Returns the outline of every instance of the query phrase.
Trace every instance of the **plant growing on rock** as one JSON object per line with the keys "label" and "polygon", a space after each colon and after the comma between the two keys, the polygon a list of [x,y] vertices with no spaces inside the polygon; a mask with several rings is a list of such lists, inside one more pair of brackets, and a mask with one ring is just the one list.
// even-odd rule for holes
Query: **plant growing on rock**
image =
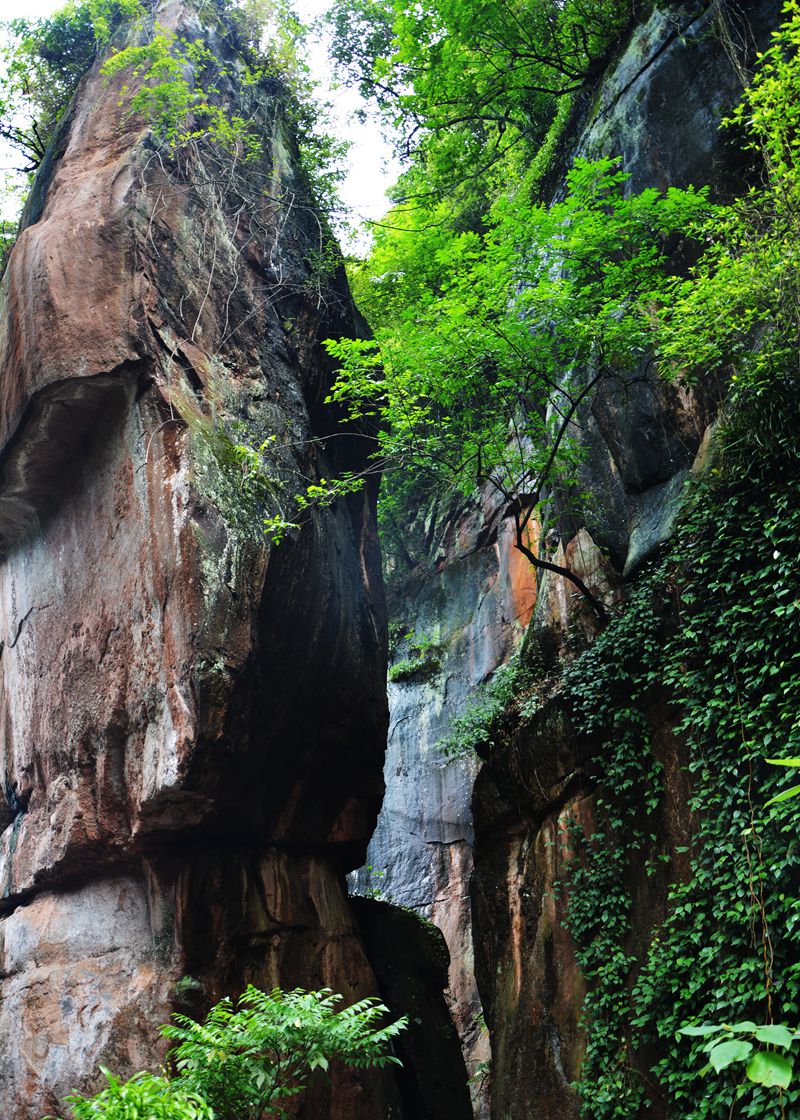
{"label": "plant growing on rock", "polygon": [[429,680],[439,672],[442,662],[442,647],[436,639],[423,636],[417,637],[413,633],[406,635],[408,655],[396,661],[389,667],[388,680],[393,683],[410,682],[421,682]]}

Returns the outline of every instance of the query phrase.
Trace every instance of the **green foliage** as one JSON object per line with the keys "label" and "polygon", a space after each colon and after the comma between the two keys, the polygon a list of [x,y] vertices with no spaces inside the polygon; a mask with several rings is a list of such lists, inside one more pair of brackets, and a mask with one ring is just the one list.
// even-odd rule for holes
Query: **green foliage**
{"label": "green foliage", "polygon": [[145,1072],[139,1072],[125,1082],[120,1082],[108,1069],[100,1067],[108,1086],[89,1098],[75,1093],[66,1097],[65,1101],[70,1107],[72,1120],[145,1120],[215,1120],[215,1114],[200,1096],[163,1077]]}
{"label": "green foliage", "polygon": [[[192,408],[183,408],[182,414],[192,433],[195,481],[199,489],[220,511],[230,527],[256,542],[266,537],[272,545],[280,545],[288,533],[299,529],[313,511],[328,508],[364,486],[364,476],[346,471],[336,480],[311,481],[299,472],[293,454],[294,444],[290,438],[271,434],[256,445],[249,441],[253,433],[240,421],[227,425],[196,413]],[[173,403],[180,403],[180,393],[173,392]]]}
{"label": "green foliage", "polygon": [[264,73],[247,65],[235,67],[223,64],[203,41],[186,39],[158,26],[144,44],[129,46],[114,52],[103,64],[102,72],[108,77],[127,70],[137,87],[129,98],[129,86],[123,86],[121,106],[126,103],[130,113],[139,115],[148,121],[155,135],[171,149],[206,139],[232,154],[241,153],[245,159],[254,158],[260,151],[261,141],[251,122],[239,114],[233,113],[220,100],[221,84],[236,77],[246,86],[256,85]]}
{"label": "green foliage", "polygon": [[227,997],[213,1007],[202,1024],[182,1015],[173,1015],[174,1023],[160,1028],[163,1034],[178,1044],[171,1053],[175,1072],[174,1077],[138,1072],[125,1083],[101,1066],[107,1086],[91,1097],[73,1093],[66,1098],[73,1120],[103,1117],[107,1120],[264,1120],[268,1117],[288,1117],[284,1103],[302,1092],[315,1070],[327,1071],[332,1060],[356,1069],[376,1068],[400,1061],[387,1052],[393,1039],[407,1026],[405,1017],[381,1026],[388,1010],[372,997],[336,1011],[343,998],[327,989],[263,992],[249,985],[235,1006]]}
{"label": "green foliage", "polygon": [[236,424],[228,428],[190,410],[184,410],[184,416],[192,434],[195,480],[200,492],[213,502],[232,529],[257,542],[266,534],[274,545],[280,544],[286,533],[298,527],[288,516],[289,499],[287,493],[289,478],[284,462],[285,456],[276,435],[269,436],[256,446],[244,441],[243,424]]}
{"label": "green foliage", "polygon": [[664,638],[664,599],[661,591],[668,572],[660,567],[645,584],[633,589],[623,615],[615,617],[593,645],[565,669],[562,680],[564,697],[577,731],[598,742],[590,775],[598,787],[595,804],[603,826],[588,836],[574,820],[568,832],[578,857],[562,887],[567,897],[567,925],[575,942],[577,958],[588,987],[581,1018],[588,1035],[578,1088],[584,1116],[597,1120],[635,1117],[646,1098],[643,1087],[633,1071],[630,1058],[630,978],[636,959],[628,942],[633,904],[628,887],[630,861],[648,859],[653,872],[662,852],[655,848],[658,827],[656,818],[663,787],[662,770],[651,749],[645,699],[657,676]]}
{"label": "green foliage", "polygon": [[[735,1063],[745,1063],[745,1075],[749,1081],[769,1088],[788,1089],[790,1084],[793,1066],[793,1056],[790,1052],[795,1043],[800,1041],[800,1031],[794,1031],[782,1025],[774,1024],[757,1025],[751,1021],[730,1024],[706,1024],[683,1027],[678,1032],[679,1036],[704,1038],[703,1050],[708,1056],[709,1065],[717,1074],[727,1069]],[[766,1045],[769,1049],[757,1048],[759,1044]]]}
{"label": "green foliage", "polygon": [[412,682],[419,683],[430,679],[436,675],[440,667],[440,660],[437,656],[404,658],[390,666],[387,676],[390,683],[408,683]]}
{"label": "green foliage", "polygon": [[477,688],[475,697],[468,705],[462,714],[453,721],[450,731],[436,742],[435,747],[451,760],[467,757],[474,753],[485,753],[492,749],[514,722],[513,704],[532,682],[531,671],[525,665],[518,650],[507,662],[497,668],[491,677]]}
{"label": "green foliage", "polygon": [[[27,157],[29,170],[35,169],[44,157],[58,123],[84,73],[99,55],[107,54],[102,70],[109,78],[123,71],[131,75],[120,105],[147,121],[157,139],[173,152],[201,142],[216,148],[229,160],[252,159],[263,150],[263,133],[253,120],[253,91],[262,86],[281,99],[284,117],[296,137],[310,197],[329,212],[337,207],[336,189],[343,176],[341,161],[347,146],[327,128],[327,108],[318,101],[304,56],[306,29],[285,0],[221,0],[204,8],[203,17],[216,27],[225,46],[221,56],[202,39],[178,35],[153,22],[145,0],[72,0],[47,20],[15,20],[0,25],[4,38],[0,50],[0,134]],[[127,27],[125,44],[113,49],[114,36],[124,23]],[[242,111],[231,111],[229,90],[238,90]]]}
{"label": "green foliage", "polygon": [[670,287],[665,254],[671,236],[697,222],[710,209],[705,191],[645,191],[631,197],[624,194],[626,178],[609,159],[592,163],[578,160],[569,174],[566,200],[550,207],[531,205],[519,194],[496,201],[486,232],[454,232],[442,225],[422,232],[412,211],[397,215],[401,228],[381,233],[370,259],[356,277],[356,292],[375,327],[375,341],[332,339],[325,344],[342,367],[329,399],[346,404],[351,420],[377,419],[381,465],[399,470],[399,502],[404,502],[409,483],[418,489],[423,479],[430,491],[468,493],[486,482],[519,508],[538,504],[545,484],[567,486],[575,481],[576,444],[570,437],[570,424],[601,378],[626,378],[646,356],[652,341],[653,311]]}
{"label": "green foliage", "polygon": [[764,155],[770,179],[780,185],[784,205],[796,200],[798,193],[797,170],[800,154],[800,134],[797,129],[800,118],[800,66],[797,55],[800,44],[800,1],[786,0],[783,7],[784,22],[772,37],[768,49],[760,56],[758,69],[741,103],[734,112],[729,122],[741,126],[749,136],[749,148]]}
{"label": "green foliage", "polygon": [[[800,796],[800,784],[783,790],[768,802],[766,806],[779,803]],[[800,767],[800,758],[789,758],[785,759],[767,759],[766,761],[771,765],[777,765],[795,769]]]}
{"label": "green foliage", "polygon": [[388,671],[388,680],[393,683],[406,683],[426,681],[436,676],[441,668],[442,660],[442,650],[440,644],[434,639],[423,636],[416,637],[413,632],[406,635],[404,640],[405,650],[408,655],[391,664]]}
{"label": "green foliage", "polygon": [[761,424],[760,440],[770,442],[783,429],[778,415],[759,406],[749,412],[748,403],[763,395],[777,401],[774,389],[779,383],[787,394],[797,391],[797,318],[800,307],[800,274],[797,267],[797,245],[800,232],[797,203],[800,196],[799,143],[797,136],[797,92],[800,88],[800,4],[791,0],[783,6],[786,20],[761,58],[752,83],[728,123],[743,135],[745,146],[763,155],[763,183],[729,206],[717,208],[704,224],[706,250],[690,276],[676,282],[662,313],[660,351],[666,367],[671,363],[685,376],[696,377],[733,369],[732,396],[743,432],[756,433],[755,424]]}
{"label": "green foliage", "polygon": [[378,869],[367,863],[363,868],[369,878],[369,886],[365,888],[361,894],[364,897],[376,900],[380,900],[384,898],[382,886],[382,882],[386,875],[386,869]]}
{"label": "green foliage", "polygon": [[24,155],[29,162],[29,168],[35,168],[43,158],[56,126],[79,82],[100,49],[106,45],[114,29],[124,20],[134,20],[143,16],[145,10],[141,0],[73,0],[52,16],[41,20],[16,19],[0,24],[3,39],[0,54],[0,136]]}
{"label": "green foliage", "polygon": [[482,192],[490,171],[518,151],[523,162],[532,155],[552,120],[559,98],[584,87],[630,19],[633,7],[629,0],[431,0],[411,6],[399,0],[335,0],[330,17],[334,35],[333,54],[346,77],[377,103],[385,120],[397,130],[401,151],[414,157],[416,172],[406,177],[406,193],[443,194]]}
{"label": "green foliage", "polygon": [[236,1005],[225,998],[212,1009],[202,1024],[177,1014],[173,1025],[162,1027],[162,1033],[178,1044],[172,1053],[179,1084],[210,1103],[216,1120],[259,1120],[266,1115],[287,1116],[283,1103],[303,1090],[315,1069],[326,1070],[333,1059],[360,1070],[398,1061],[385,1051],[406,1024],[405,1018],[381,1027],[387,1009],[375,999],[366,999],[336,1011],[343,998],[327,989],[317,992],[301,990],[263,992],[249,985]]}
{"label": "green foliage", "polygon": [[[697,488],[672,560],[637,587],[624,612],[566,672],[563,685],[578,730],[595,742],[593,775],[598,787],[599,832],[577,844],[580,856],[568,881],[568,922],[589,989],[583,1013],[589,1041],[579,1084],[585,1117],[634,1117],[655,1089],[676,1113],[706,1120],[727,1114],[735,1093],[737,1118],[780,1115],[762,1058],[751,1069],[755,1078],[738,1083],[701,1077],[706,1062],[689,1055],[680,1032],[687,1020],[715,1023],[759,1022],[769,1012],[768,1042],[780,1021],[797,1021],[796,985],[800,916],[795,880],[800,866],[791,808],[771,798],[780,780],[763,758],[775,743],[791,750],[800,738],[800,612],[790,609],[797,597],[791,562],[800,540],[797,458],[784,459],[784,447],[756,456],[751,443],[746,472],[740,458]],[[628,891],[631,866],[643,863],[652,874],[676,858],[660,841],[659,808],[664,779],[650,737],[649,699],[666,688],[678,715],[676,732],[688,742],[694,827],[689,876],[670,887],[665,925],[653,928],[646,962],[636,965],[631,944],[632,900]],[[637,1077],[633,1053],[658,1054],[645,1081]],[[670,633],[670,594],[678,597],[679,616]],[[786,1108],[799,1103],[800,1093],[792,1088],[782,1098]]]}

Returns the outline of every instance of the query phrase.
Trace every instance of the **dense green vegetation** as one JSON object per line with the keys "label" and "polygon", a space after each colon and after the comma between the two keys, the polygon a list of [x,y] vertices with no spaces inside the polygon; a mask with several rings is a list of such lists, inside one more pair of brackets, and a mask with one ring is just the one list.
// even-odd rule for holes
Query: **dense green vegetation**
{"label": "dense green vegetation", "polygon": [[[343,339],[328,345],[342,367],[331,399],[348,403],[352,419],[378,416],[381,465],[392,472],[384,498],[384,513],[423,488],[467,495],[478,485],[498,490],[514,519],[516,545],[537,567],[554,567],[537,555],[525,536],[530,516],[540,509],[545,490],[573,485],[577,448],[571,427],[600,382],[612,379],[625,384],[639,375],[653,340],[653,308],[666,303],[671,289],[667,249],[672,236],[696,225],[709,206],[705,191],[650,190],[629,196],[622,193],[626,178],[610,159],[589,163],[577,161],[568,175],[566,200],[549,207],[530,203],[523,190],[497,198],[481,232],[425,231],[411,223],[403,235],[379,236],[366,269],[379,271],[368,280],[359,275],[356,291],[375,326],[375,342]],[[589,590],[573,577],[588,598]]]}
{"label": "dense green vegetation", "polygon": [[[563,683],[580,732],[601,737],[593,777],[598,783],[603,828],[591,837],[577,838],[583,859],[570,878],[569,923],[590,989],[583,1012],[590,1039],[579,1088],[587,1117],[634,1117],[645,1099],[666,1099],[676,1112],[701,1119],[727,1115],[733,1099],[739,1100],[733,1116],[790,1116],[800,1097],[796,1088],[777,1101],[774,1089],[748,1087],[740,1070],[734,1078],[702,1078],[704,1036],[691,1039],[677,1034],[686,1023],[797,1023],[798,936],[796,814],[790,802],[766,808],[767,799],[784,787],[783,777],[765,762],[767,752],[792,752],[800,734],[800,621],[791,569],[800,537],[795,400],[770,452],[737,434],[736,455],[722,461],[713,478],[698,486],[671,560],[656,569],[629,599],[625,612],[569,670]],[[652,738],[652,706],[665,692],[677,712],[676,733],[688,743],[693,829],[688,877],[671,888],[664,925],[652,930],[648,955],[641,968],[631,955],[632,903],[627,879],[632,860],[649,859],[652,875],[661,861],[675,869],[681,860],[666,849],[658,821],[665,789]],[[654,1066],[634,1074],[635,1053],[659,1054]]]}
{"label": "dense green vegetation", "polygon": [[375,102],[386,124],[396,132],[399,149],[414,161],[398,187],[398,197],[426,200],[427,206],[441,198],[453,212],[479,217],[494,192],[507,182],[510,168],[521,174],[544,138],[563,99],[585,87],[599,73],[612,45],[640,6],[629,0],[473,0],[432,0],[412,6],[397,0],[334,0],[330,18],[334,31],[334,55],[349,80],[358,84],[363,94]]}
{"label": "dense green vegetation", "polygon": [[412,7],[390,0],[341,0],[333,5],[334,54],[344,75],[372,100],[406,157],[407,168],[394,190],[397,204],[377,231],[370,259],[351,270],[353,289],[375,332],[375,345],[341,342],[331,348],[345,368],[332,397],[349,403],[356,420],[372,405],[382,424],[381,466],[385,473],[381,508],[383,535],[394,567],[413,566],[424,558],[402,524],[405,508],[445,504],[485,482],[501,491],[516,520],[517,545],[535,565],[547,566],[530,544],[529,522],[545,484],[567,486],[575,479],[571,425],[603,377],[628,377],[645,347],[647,294],[666,283],[664,251],[670,235],[705,205],[701,195],[625,197],[613,161],[573,168],[567,201],[549,211],[536,192],[547,158],[567,120],[573,96],[592,82],[633,13],[631,3],[536,0],[473,3],[439,0]]}
{"label": "dense green vegetation", "polygon": [[[796,819],[781,772],[766,763],[768,755],[796,756],[800,721],[800,615],[793,571],[800,540],[798,449],[798,142],[800,7],[793,1],[733,121],[746,137],[760,171],[749,193],[732,203],[711,205],[702,191],[625,197],[613,163],[579,165],[570,173],[567,200],[547,209],[536,196],[543,165],[514,165],[529,139],[551,152],[567,114],[554,115],[555,90],[542,100],[537,126],[523,122],[477,120],[457,79],[480,66],[455,33],[465,5],[424,5],[405,15],[389,3],[355,44],[353,25],[340,29],[340,55],[405,132],[412,167],[397,188],[400,202],[377,237],[371,258],[354,272],[355,289],[376,328],[376,344],[338,344],[345,371],[333,395],[350,401],[355,418],[374,408],[384,421],[383,462],[400,468],[384,499],[384,527],[406,526],[415,506],[448,486],[463,493],[481,481],[501,488],[510,505],[534,504],[557,484],[563,501],[581,451],[562,419],[603,363],[615,377],[652,353],[664,375],[704,384],[717,377],[727,383],[728,401],[710,474],[695,487],[673,554],[629,593],[624,609],[558,682],[579,733],[598,743],[593,770],[602,824],[590,837],[574,827],[572,839],[580,854],[569,879],[568,920],[589,990],[583,1013],[588,1043],[578,1088],[586,1120],[636,1117],[650,1102],[693,1120],[729,1117],[787,1117],[800,1103],[792,1072],[796,1045],[798,930]],[[487,752],[537,705],[536,668],[517,660],[464,715],[443,745],[450,754],[473,748]],[[694,835],[683,851],[669,851],[663,836],[664,777],[652,737],[653,706],[667,699],[687,748]],[[630,877],[642,866],[655,882],[672,877],[662,923],[649,931],[649,948],[641,956],[641,916],[634,916]],[[689,235],[694,266],[670,273],[671,234]],[[420,560],[406,534],[396,547],[410,565]],[[510,10],[504,5],[478,5],[475,18]],[[509,108],[519,73],[507,63]],[[439,113],[431,108],[432,90],[445,91]],[[552,411],[563,389],[562,414]]]}
{"label": "dense green vegetation", "polygon": [[75,1093],[65,1098],[74,1120],[104,1117],[109,1120],[259,1120],[288,1117],[286,1104],[304,1090],[315,1071],[327,1071],[332,1060],[354,1069],[379,1068],[399,1061],[389,1053],[391,1042],[406,1026],[405,1018],[382,1026],[387,1009],[376,1000],[369,998],[337,1010],[343,998],[327,989],[316,991],[275,989],[267,994],[249,984],[236,1005],[227,997],[214,1006],[201,1023],[183,1015],[173,1015],[174,1022],[161,1028],[161,1033],[177,1044],[170,1054],[171,1073],[153,1074],[142,1071],[123,1083],[105,1068],[106,1087],[89,1098]]}
{"label": "dense green vegetation", "polygon": [[[558,683],[579,734],[598,743],[592,773],[601,825],[591,836],[572,829],[577,859],[568,882],[568,921],[588,988],[583,1014],[588,1043],[578,1090],[588,1120],[637,1117],[650,1101],[693,1120],[792,1116],[800,1091],[790,1080],[798,1017],[798,855],[795,805],[781,798],[786,775],[765,758],[800,755],[800,611],[795,570],[800,537],[798,283],[800,3],[788,0],[786,18],[733,119],[754,154],[754,187],[739,201],[712,204],[705,188],[631,194],[614,159],[576,163],[567,174],[563,198],[549,206],[542,198],[543,175],[568,122],[573,98],[594,80],[633,13],[628,2],[574,0],[429,0],[411,7],[396,0],[336,0],[332,15],[338,63],[376,104],[410,163],[368,260],[352,266],[353,290],[376,331],[374,341],[330,340],[342,371],[330,394],[356,424],[380,422],[376,468],[386,473],[381,520],[397,564],[419,562],[408,526],[415,509],[493,487],[516,526],[516,545],[534,564],[572,578],[606,625],[597,641],[567,667]],[[545,520],[553,494],[579,518],[593,498],[576,487],[582,452],[576,425],[603,379],[627,382],[653,360],[665,375],[690,384],[718,378],[728,391],[712,469],[693,489],[673,552],[630,591],[623,609],[612,617],[577,578],[539,554],[527,534],[533,517]],[[109,43],[122,16],[145,19],[137,0],[89,0],[44,23],[15,22],[4,104],[7,137],[38,164],[84,68]],[[312,1061],[286,1058],[286,1092],[273,1066],[254,1070],[251,1052],[218,1049],[226,1030],[262,1031],[255,995],[237,1010],[221,1004],[202,1027],[184,1020],[168,1032],[179,1042],[176,1079],[142,1075],[124,1087],[110,1078],[103,1102],[127,1093],[199,1118],[208,1100],[218,1116],[259,1115],[329,1057],[323,1046]],[[184,43],[150,28],[143,42],[121,44],[105,65],[108,75],[133,67],[146,82],[126,108],[144,115],[167,148],[208,141],[245,160],[258,142],[245,119],[220,112],[217,82],[226,77],[202,42]],[[531,681],[538,669],[519,660],[505,669],[444,744],[451,753],[477,746],[486,754],[538,700]],[[659,829],[666,784],[651,736],[655,703],[669,705],[686,751],[694,834],[681,851],[668,848]],[[644,955],[633,944],[632,868],[641,864],[652,879],[670,874],[663,922],[649,931]],[[214,452],[246,495],[273,485],[259,450],[230,440]],[[418,638],[394,672],[396,681],[420,680],[439,670],[439,651]],[[351,477],[317,484],[296,498],[293,518],[359,484]],[[244,84],[261,82],[291,47],[291,33],[268,65],[240,41]],[[326,999],[292,1010],[305,1032]],[[292,524],[281,515],[267,526],[276,538]],[[358,1064],[363,1050],[330,1052]]]}
{"label": "dense green vegetation", "polygon": [[33,21],[21,17],[3,24],[4,39],[0,57],[3,78],[0,88],[0,136],[20,152],[28,162],[29,169],[34,170],[43,160],[58,123],[81,78],[99,51],[106,46],[112,33],[124,20],[143,18],[145,10],[141,0],[84,0],[84,2],[67,4],[50,18]]}

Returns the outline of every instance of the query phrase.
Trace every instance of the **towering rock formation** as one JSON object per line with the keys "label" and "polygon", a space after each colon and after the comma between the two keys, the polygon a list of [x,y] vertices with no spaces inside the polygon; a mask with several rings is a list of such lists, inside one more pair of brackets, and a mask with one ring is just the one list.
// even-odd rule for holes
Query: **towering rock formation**
{"label": "towering rock formation", "polygon": [[[324,400],[331,373],[320,340],[361,330],[339,262],[325,275],[315,263],[330,257],[331,239],[313,207],[284,112],[286,98],[278,79],[254,89],[237,85],[237,58],[222,26],[202,26],[190,0],[167,0],[156,13],[159,23],[193,38],[201,35],[229,69],[222,83],[228,108],[252,116],[264,141],[258,159],[240,163],[194,142],[172,155],[154,142],[144,121],[118,108],[124,76],[107,83],[96,65],[83,81],[38,180],[2,285],[0,320],[0,540],[0,732],[0,1114],[21,1120],[59,1109],[64,1091],[96,1084],[99,1060],[122,1072],[156,1064],[162,1052],[156,1029],[176,1006],[198,1008],[244,984],[328,986],[352,998],[378,992],[344,889],[343,872],[360,863],[380,804],[386,728],[384,607],[371,486],[328,509],[311,511],[279,547],[269,548],[260,522],[303,484],[363,463],[370,441],[342,434]],[[394,1115],[390,1083],[348,1073],[308,1100],[309,1115],[342,1117]],[[252,499],[235,446],[273,440],[274,506],[264,509]]]}
{"label": "towering rock formation", "polygon": [[[391,721],[385,774],[388,790],[364,869],[351,879],[357,892],[374,888],[432,918],[444,932],[451,952],[450,997],[473,1076],[475,1114],[501,1120],[566,1120],[579,1112],[573,1084],[579,1073],[586,1040],[579,1026],[584,987],[564,920],[565,902],[554,888],[573,856],[567,833],[568,818],[593,829],[593,804],[581,768],[594,746],[579,739],[556,702],[549,705],[487,762],[448,759],[432,748],[469,702],[474,688],[510,656],[527,625],[550,668],[569,655],[571,642],[590,640],[596,628],[563,580],[545,575],[537,594],[531,573],[517,569],[502,511],[479,495],[468,509],[437,517],[432,511],[418,535],[426,550],[422,563],[391,599],[392,625],[439,644],[439,659],[429,670],[390,686]],[[779,0],[749,4],[657,4],[645,13],[598,82],[581,100],[548,174],[549,191],[557,198],[573,157],[620,156],[631,190],[710,183],[721,193],[741,187],[742,157],[719,129],[720,120],[739,101],[747,68],[780,20]],[[556,510],[551,558],[572,568],[611,602],[620,600],[625,585],[671,536],[685,480],[703,462],[718,400],[668,387],[650,370],[632,390],[602,389],[580,420],[585,450],[582,485],[593,497],[585,525],[568,509]],[[656,701],[650,714],[667,788],[659,826],[678,873],[688,829],[687,788],[668,711]],[[638,916],[630,944],[641,947],[665,900],[664,876],[646,882],[642,868],[632,888]],[[491,1082],[479,1072],[488,1058],[491,1037]],[[407,646],[399,646],[396,659],[407,657]]]}
{"label": "towering rock formation", "polygon": [[[84,80],[40,174],[0,291],[0,732],[0,1113],[15,1120],[39,1120],[72,1087],[91,1088],[99,1060],[124,1073],[160,1060],[156,1027],[176,1008],[196,1011],[246,983],[329,986],[351,997],[377,993],[431,1028],[404,1043],[408,1070],[396,1080],[339,1073],[308,1096],[301,1115],[316,1120],[461,1120],[469,1105],[439,992],[448,962],[443,940],[384,902],[348,900],[343,875],[367,860],[353,887],[411,907],[440,926],[449,950],[449,998],[473,1080],[474,1115],[504,1120],[573,1118],[585,1039],[579,1024],[584,988],[555,884],[573,858],[567,817],[591,833],[597,808],[582,765],[597,745],[578,734],[553,696],[487,760],[445,758],[434,747],[481,683],[527,638],[551,666],[593,637],[593,623],[559,579],[536,581],[515,553],[501,510],[483,495],[457,512],[420,514],[427,564],[396,592],[391,610],[400,633],[426,646],[425,665],[393,681],[386,797],[378,824],[386,732],[385,619],[371,489],[307,515],[277,548],[266,543],[262,525],[303,483],[363,465],[370,440],[342,432],[324,399],[332,374],[320,340],[362,331],[340,266],[319,270],[332,248],[307,193],[278,80],[245,88],[224,26],[202,26],[191,0],[164,0],[158,21],[207,43],[229,66],[221,82],[226,105],[256,120],[264,148],[255,161],[221,160],[207,144],[191,143],[172,156],[118,106],[123,77],[108,84],[95,67]],[[717,3],[665,3],[649,11],[575,114],[549,178],[555,196],[572,155],[621,154],[633,188],[709,181],[727,189],[740,169],[716,127],[742,89],[740,66],[779,20],[779,0],[725,5],[735,22],[720,36]],[[564,509],[544,547],[610,598],[618,597],[671,534],[683,480],[704,458],[717,401],[648,379],[623,396],[604,388],[583,417],[586,486],[597,498],[585,525]],[[681,754],[662,695],[653,695],[646,710],[666,789],[659,823],[672,873],[679,873],[689,823]],[[638,952],[663,909],[667,879],[634,866],[630,885],[637,909],[627,948]],[[252,458],[240,447],[262,448],[267,472],[253,489]]]}

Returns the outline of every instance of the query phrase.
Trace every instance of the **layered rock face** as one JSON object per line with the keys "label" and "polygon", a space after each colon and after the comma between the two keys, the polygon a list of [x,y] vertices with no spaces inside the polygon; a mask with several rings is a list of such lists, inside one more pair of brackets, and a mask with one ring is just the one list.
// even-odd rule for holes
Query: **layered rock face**
{"label": "layered rock face", "polygon": [[[465,707],[475,686],[510,656],[526,625],[549,669],[596,633],[593,618],[563,580],[547,573],[537,589],[529,571],[509,579],[513,542],[500,512],[477,499],[471,509],[425,527],[427,573],[409,580],[390,607],[393,622],[441,645],[441,665],[429,678],[390,686],[391,724],[386,769],[387,794],[367,858],[375,875],[360,871],[356,889],[374,887],[431,917],[444,932],[453,955],[450,995],[473,1068],[491,1052],[491,1078],[474,1091],[475,1114],[502,1120],[559,1120],[579,1114],[575,1088],[586,1041],[579,1025],[584,990],[570,936],[564,926],[565,900],[555,888],[576,855],[566,823],[572,819],[591,835],[596,809],[583,767],[596,745],[578,738],[555,701],[488,761],[448,762],[430,748]],[[747,66],[780,21],[780,2],[766,1],[751,5],[659,4],[640,23],[577,111],[547,180],[556,198],[573,157],[620,156],[632,190],[710,183],[722,193],[739,188],[744,165],[718,123],[739,99]],[[631,386],[603,385],[581,417],[580,434],[585,452],[581,484],[593,497],[582,515],[553,503],[558,530],[545,539],[543,554],[576,572],[609,603],[619,601],[630,581],[671,537],[686,478],[704,463],[720,395],[709,388],[702,395],[664,384],[650,368]],[[671,733],[669,709],[655,696],[648,719],[666,782],[661,830],[672,873],[679,876],[689,823],[680,745]],[[648,878],[638,865],[631,886],[636,916],[627,948],[634,954],[646,944],[650,924],[663,914],[666,884],[662,874]],[[480,999],[490,1033],[474,1031]]]}
{"label": "layered rock face", "polygon": [[[0,1113],[19,1120],[58,1110],[64,1091],[96,1085],[99,1060],[123,1074],[159,1061],[158,1027],[175,1007],[201,1007],[244,984],[329,986],[351,998],[378,991],[343,885],[343,872],[361,862],[381,799],[386,726],[384,609],[371,488],[307,517],[278,547],[269,548],[261,526],[305,483],[363,464],[370,441],[341,434],[323,401],[332,375],[319,341],[360,330],[340,264],[325,275],[312,263],[330,255],[330,239],[314,210],[284,118],[282,88],[237,89],[236,61],[219,27],[202,31],[212,50],[231,65],[224,96],[258,123],[264,152],[252,162],[216,157],[211,147],[193,142],[173,155],[153,141],[144,123],[118,107],[122,77],[109,85],[95,67],[83,81],[35,195],[3,281],[0,320],[0,540],[0,725],[2,729],[0,841]],[[394,1090],[380,1079],[347,1074],[308,1099],[309,1116],[393,1116]],[[253,502],[237,446],[265,444],[270,500]],[[156,15],[163,25],[196,38],[202,30],[191,3],[169,0]]]}
{"label": "layered rock face", "polygon": [[377,828],[368,848],[367,867],[350,877],[352,891],[370,892],[418,912],[442,929],[450,954],[448,1000],[461,1037],[477,1115],[487,1115],[489,1042],[475,980],[470,897],[474,838],[470,802],[478,764],[474,756],[448,757],[439,741],[448,733],[453,716],[466,706],[475,689],[511,656],[533,614],[537,587],[529,564],[511,548],[511,523],[498,524],[497,495],[486,496],[484,501],[446,522],[443,538],[434,543],[439,571],[417,580],[393,601],[394,629],[401,635],[394,658],[397,663],[422,641],[431,642],[431,654],[418,672],[388,685],[391,719],[385,770],[387,789]]}

